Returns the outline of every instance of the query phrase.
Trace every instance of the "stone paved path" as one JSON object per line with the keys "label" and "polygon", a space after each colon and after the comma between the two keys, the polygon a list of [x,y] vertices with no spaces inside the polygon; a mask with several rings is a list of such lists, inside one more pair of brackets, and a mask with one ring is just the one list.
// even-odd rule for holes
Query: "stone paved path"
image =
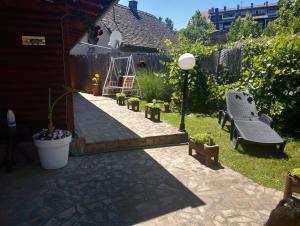
{"label": "stone paved path", "polygon": [[100,96],[96,97],[90,94],[81,93],[74,96],[74,104],[75,126],[76,133],[81,137],[85,138],[87,143],[93,143],[106,141],[123,140],[132,139],[142,137],[146,137],[175,134],[179,134],[178,128],[176,128],[164,122],[156,123],[144,118],[144,112],[135,112],[128,110],[126,106],[120,106],[116,104],[116,101],[110,98]]}
{"label": "stone paved path", "polygon": [[282,193],[259,185],[226,167],[208,168],[203,165],[195,158],[187,154],[187,146],[179,146],[133,151],[107,153],[98,155],[71,158],[67,167],[58,170],[48,171],[43,170],[36,166],[28,166],[17,169],[11,174],[0,172],[1,181],[0,192],[0,226],[18,225],[26,226],[45,225],[49,226],[68,225],[154,225],[171,226],[198,225],[213,226],[238,225],[242,226],[251,225],[262,225],[266,220],[270,212],[282,197]]}

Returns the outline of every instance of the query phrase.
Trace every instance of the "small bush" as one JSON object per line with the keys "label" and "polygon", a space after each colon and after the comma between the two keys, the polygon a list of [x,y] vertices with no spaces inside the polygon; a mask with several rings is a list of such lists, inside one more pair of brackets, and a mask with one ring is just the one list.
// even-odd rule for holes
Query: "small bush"
{"label": "small bush", "polygon": [[123,93],[116,93],[116,98],[120,98],[124,97],[125,99],[125,94]]}
{"label": "small bush", "polygon": [[148,103],[144,106],[154,109],[159,109],[160,107],[160,105],[156,103]]}
{"label": "small bush", "polygon": [[128,102],[140,102],[140,99],[135,97],[132,97],[128,99]]}
{"label": "small bush", "polygon": [[146,100],[146,101],[150,102],[154,99],[161,99],[166,101],[169,100],[172,92],[170,86],[165,84],[163,79],[161,78],[159,74],[154,73],[148,70],[141,70],[136,74],[138,74],[137,78],[140,86],[142,99]]}
{"label": "small bush", "polygon": [[193,141],[196,143],[201,143],[206,144],[210,146],[215,145],[215,143],[214,139],[210,134],[206,133],[200,133],[196,134],[193,138]]}

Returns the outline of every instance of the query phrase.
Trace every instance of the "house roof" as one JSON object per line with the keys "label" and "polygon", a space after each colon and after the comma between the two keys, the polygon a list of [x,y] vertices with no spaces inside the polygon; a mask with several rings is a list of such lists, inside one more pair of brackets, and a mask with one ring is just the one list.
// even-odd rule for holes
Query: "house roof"
{"label": "house roof", "polygon": [[159,21],[157,17],[148,13],[138,10],[137,13],[132,12],[130,8],[122,5],[116,4],[107,11],[107,13],[103,16],[102,21],[107,28],[111,31],[115,30],[119,30],[122,35],[123,43],[124,46],[129,46],[149,48],[156,49],[166,49],[164,42],[166,39],[170,39],[171,41],[176,42],[177,40],[176,35],[166,28],[163,23]]}

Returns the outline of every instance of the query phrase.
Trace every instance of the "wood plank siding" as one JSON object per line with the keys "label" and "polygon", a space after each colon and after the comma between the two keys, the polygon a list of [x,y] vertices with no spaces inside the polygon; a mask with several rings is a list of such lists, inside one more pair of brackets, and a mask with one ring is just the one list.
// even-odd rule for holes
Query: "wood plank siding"
{"label": "wood plank siding", "polygon": [[[2,0],[0,2],[0,115],[0,126],[3,127],[6,123],[6,113],[9,108],[13,110],[16,115],[17,123],[25,126],[34,131],[42,128],[46,128],[47,122],[48,87],[52,87],[54,97],[62,94],[64,85],[71,85],[71,80],[69,64],[69,51],[76,43],[85,31],[84,26],[75,26],[77,19],[70,15],[70,8],[75,7],[72,1],[53,1],[53,3],[33,0],[32,1]],[[72,97],[66,98],[57,105],[54,114],[54,122],[56,127],[73,130],[73,118]],[[104,12],[103,10],[113,3],[111,0],[86,0],[84,1],[77,1],[80,7],[78,7],[82,12],[94,16],[91,18],[96,19],[96,16]],[[46,46],[30,46],[22,45],[22,35],[31,36],[44,36],[46,41]]]}

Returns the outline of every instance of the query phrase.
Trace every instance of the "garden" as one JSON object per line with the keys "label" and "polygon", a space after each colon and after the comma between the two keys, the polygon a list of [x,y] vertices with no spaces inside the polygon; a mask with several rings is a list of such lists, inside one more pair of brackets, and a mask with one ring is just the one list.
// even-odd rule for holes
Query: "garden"
{"label": "garden", "polygon": [[[170,60],[166,62],[162,62],[164,66],[164,70],[157,72],[145,70],[138,70],[137,77],[141,91],[140,109],[147,112],[149,108],[162,108],[160,119],[178,127],[180,120],[180,101],[182,96],[183,82],[183,73],[178,64],[179,57],[186,52],[193,54],[196,58],[196,66],[188,73],[188,97],[186,121],[186,130],[190,136],[200,133],[210,133],[220,148],[220,162],[225,165],[265,186],[283,190],[285,175],[289,169],[299,167],[300,157],[300,109],[300,52],[299,17],[298,13],[299,2],[291,6],[287,1],[281,1],[282,7],[279,13],[279,18],[273,22],[263,31],[258,35],[246,34],[239,36],[231,30],[228,37],[232,40],[223,45],[210,45],[201,39],[193,41],[183,32],[178,33],[178,43],[174,44],[167,39],[166,44],[170,50],[166,53]],[[230,145],[229,122],[223,130],[218,127],[217,111],[225,109],[225,90],[242,91],[249,91],[254,97],[259,112],[270,115],[274,120],[274,129],[288,142],[283,153],[271,148],[252,145],[242,146],[236,150]],[[213,74],[208,72],[203,69],[208,58],[221,49],[240,47],[242,51],[241,60],[241,68],[239,76],[234,76],[225,68],[220,68]],[[235,36],[239,39],[231,38]]]}

